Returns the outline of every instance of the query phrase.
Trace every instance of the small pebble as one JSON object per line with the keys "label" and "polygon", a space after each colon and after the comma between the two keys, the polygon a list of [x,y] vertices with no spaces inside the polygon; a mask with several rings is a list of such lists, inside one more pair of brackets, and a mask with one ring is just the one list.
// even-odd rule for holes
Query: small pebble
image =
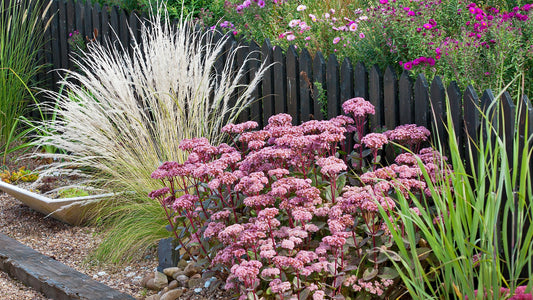
{"label": "small pebble", "polygon": [[132,277],[136,275],[136,273],[134,272],[129,272],[131,273],[127,273],[126,276],[127,277]]}
{"label": "small pebble", "polygon": [[212,282],[216,281],[217,278],[216,277],[212,277],[208,279],[204,284],[204,288],[208,288],[211,284]]}
{"label": "small pebble", "polygon": [[100,271],[102,272],[98,272],[97,275],[100,276],[104,276],[108,274],[104,271]]}
{"label": "small pebble", "polygon": [[202,291],[202,288],[196,288],[195,287],[194,292],[199,293]]}

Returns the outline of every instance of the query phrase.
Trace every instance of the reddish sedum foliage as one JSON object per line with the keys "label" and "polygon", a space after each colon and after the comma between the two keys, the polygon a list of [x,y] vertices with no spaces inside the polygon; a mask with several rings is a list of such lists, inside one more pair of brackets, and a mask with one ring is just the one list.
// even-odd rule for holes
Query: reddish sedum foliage
{"label": "reddish sedum foliage", "polygon": [[[396,204],[394,200],[396,192],[423,196],[426,186],[416,159],[430,166],[435,178],[445,173],[445,159],[432,149],[423,149],[420,154],[403,153],[389,166],[374,166],[372,170],[349,169],[348,157],[337,154],[346,141],[347,127],[365,121],[361,119],[374,112],[373,106],[361,97],[345,101],[345,111],[355,117],[342,116],[326,121],[313,120],[297,126],[292,125],[292,118],[286,114],[272,116],[264,129],[251,132],[257,125],[253,122],[226,125],[223,130],[237,142],[233,147],[226,144],[212,146],[206,139],[196,138],[183,141],[179,147],[189,153],[189,159],[183,164],[165,162],[151,176],[161,181],[165,187],[149,194],[159,200],[167,212],[171,226],[176,230],[184,231],[197,245],[179,239],[185,249],[196,248],[211,264],[203,266],[222,268],[229,272],[225,287],[238,289],[243,295],[267,289],[283,298],[297,295],[307,289],[315,300],[340,294],[352,295],[363,292],[380,296],[394,285],[374,276],[363,279],[363,273],[376,269],[380,273],[387,262],[378,262],[378,248],[392,249],[392,244],[379,213],[379,206],[383,207],[394,222]],[[388,134],[371,133],[360,139],[363,145],[377,154],[392,139],[411,146],[427,139],[425,130],[414,125],[401,128]],[[402,132],[409,131],[414,140],[403,137]]]}

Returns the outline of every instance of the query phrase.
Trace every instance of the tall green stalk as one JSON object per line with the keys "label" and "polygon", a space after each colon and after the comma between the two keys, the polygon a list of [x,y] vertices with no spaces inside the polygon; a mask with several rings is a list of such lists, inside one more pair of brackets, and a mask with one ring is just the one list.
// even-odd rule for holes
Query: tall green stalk
{"label": "tall green stalk", "polygon": [[[432,207],[428,207],[427,202],[413,196],[408,199],[398,192],[398,221],[405,227],[403,232],[388,219],[384,218],[399,249],[403,261],[394,263],[411,296],[415,299],[466,299],[501,299],[508,296],[501,294],[501,287],[514,291],[518,285],[531,285],[527,278],[520,278],[521,273],[527,269],[531,275],[531,265],[533,226],[529,226],[533,213],[533,208],[528,201],[532,194],[532,187],[530,179],[531,138],[524,143],[520,143],[520,135],[525,133],[516,131],[512,136],[499,136],[490,116],[483,115],[483,127],[475,150],[470,151],[470,157],[477,156],[479,165],[472,165],[473,174],[467,174],[467,168],[460,155],[459,149],[450,114],[448,116],[447,125],[449,136],[450,162],[454,170],[446,178],[442,178],[437,184],[432,184],[427,171],[419,160],[419,164],[431,192]],[[416,244],[419,237],[425,239],[432,250],[432,255],[439,264],[435,267],[427,267],[417,259]],[[410,201],[422,211],[420,216],[413,214],[409,207]],[[505,152],[507,143],[512,143],[512,153]],[[521,119],[518,114],[514,120]],[[383,209],[381,214],[386,215]]]}
{"label": "tall green stalk", "polygon": [[34,78],[39,71],[38,53],[44,41],[42,28],[43,17],[49,7],[43,8],[40,0],[30,0],[24,1],[6,0],[7,4],[3,3],[0,16],[0,151],[6,153],[13,139],[20,136],[21,128],[16,128],[19,123],[19,118],[27,111],[30,98],[29,92],[26,87]]}

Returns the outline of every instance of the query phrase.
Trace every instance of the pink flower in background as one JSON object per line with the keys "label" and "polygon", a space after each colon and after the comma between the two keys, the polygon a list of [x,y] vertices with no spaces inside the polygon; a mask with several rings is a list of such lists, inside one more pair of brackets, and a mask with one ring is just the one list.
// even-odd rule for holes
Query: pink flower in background
{"label": "pink flower in background", "polygon": [[292,41],[296,39],[296,36],[294,34],[291,34],[287,35],[286,39],[289,41]]}
{"label": "pink flower in background", "polygon": [[338,42],[342,39],[339,37],[335,37],[333,40],[333,44],[335,44],[340,43]]}
{"label": "pink flower in background", "polygon": [[257,3],[260,8],[264,8],[265,6],[265,1],[263,0],[259,0]]}
{"label": "pink flower in background", "polygon": [[303,11],[307,9],[307,6],[303,5],[299,5],[297,8],[297,11]]}
{"label": "pink flower in background", "polygon": [[301,20],[297,19],[294,19],[290,21],[288,25],[292,28],[298,26],[300,24]]}
{"label": "pink flower in background", "polygon": [[365,34],[364,33],[360,33],[359,36],[361,39],[365,38]]}
{"label": "pink flower in background", "polygon": [[349,25],[348,27],[351,32],[352,30],[352,32],[357,30],[358,26],[357,23],[352,21]]}

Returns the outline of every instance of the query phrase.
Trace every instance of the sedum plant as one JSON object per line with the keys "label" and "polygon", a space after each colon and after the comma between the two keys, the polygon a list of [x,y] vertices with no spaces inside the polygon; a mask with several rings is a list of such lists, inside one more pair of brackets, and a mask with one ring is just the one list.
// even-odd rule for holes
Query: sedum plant
{"label": "sedum plant", "polygon": [[[151,192],[150,196],[161,203],[180,249],[204,268],[217,270],[226,275],[226,289],[235,289],[242,299],[289,299],[293,298],[339,299],[396,298],[404,292],[397,273],[388,260],[388,255],[395,255],[397,248],[385,225],[385,220],[393,216],[396,206],[394,191],[399,187],[405,194],[412,193],[421,196],[427,192],[427,182],[444,175],[437,166],[445,159],[432,148],[418,148],[429,136],[427,129],[410,124],[382,133],[370,133],[361,137],[358,149],[364,148],[363,157],[359,157],[359,150],[351,156],[345,154],[346,133],[362,130],[367,116],[374,113],[374,106],[360,97],[345,101],[343,109],[350,116],[341,116],[325,121],[313,120],[294,127],[290,115],[282,114],[272,116],[264,130],[250,131],[258,125],[253,121],[225,126],[222,131],[230,135],[234,142],[233,147],[227,144],[213,145],[205,138],[185,139],[179,147],[190,155],[184,163],[164,162],[151,176],[165,186]],[[379,156],[385,146],[393,141],[418,150],[418,155],[406,153],[399,154],[392,163],[385,166]],[[432,171],[430,178],[421,178],[421,170],[415,161],[418,156]],[[379,216],[378,203],[387,208],[388,216]],[[429,251],[420,246],[421,253]]]}
{"label": "sedum plant", "polygon": [[[55,121],[44,124],[52,134],[41,138],[39,144],[63,149],[64,153],[42,155],[54,158],[57,162],[48,167],[47,172],[81,170],[108,189],[133,192],[124,197],[120,197],[97,213],[97,220],[112,223],[112,228],[97,254],[98,258],[116,261],[134,256],[137,250],[142,249],[168,234],[159,220],[165,221],[157,203],[145,196],[157,186],[150,178],[151,171],[166,160],[185,161],[185,152],[178,148],[179,140],[194,137],[205,137],[219,142],[223,139],[218,133],[221,127],[234,119],[253,100],[250,96],[260,79],[265,66],[261,66],[250,84],[245,86],[239,83],[245,74],[244,65],[235,66],[236,49],[224,53],[227,59],[218,70],[214,65],[225,50],[226,37],[214,43],[213,36],[196,31],[189,17],[182,17],[176,24],[172,24],[167,15],[152,15],[149,22],[142,25],[140,40],[133,40],[130,45],[93,42],[87,45],[87,53],[74,59],[80,71],[66,71],[68,78],[62,82],[67,92],[62,94],[51,93],[58,103],[54,110],[58,117]],[[157,210],[149,209],[155,205]]]}

